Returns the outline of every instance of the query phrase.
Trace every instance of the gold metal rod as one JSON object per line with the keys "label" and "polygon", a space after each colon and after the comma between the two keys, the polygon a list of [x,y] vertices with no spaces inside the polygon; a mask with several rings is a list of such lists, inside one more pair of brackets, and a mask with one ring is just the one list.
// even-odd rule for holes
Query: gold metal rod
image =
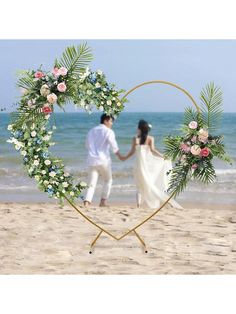
{"label": "gold metal rod", "polygon": [[103,232],[102,230],[101,230],[93,241],[90,246],[92,248],[95,244],[96,242]]}
{"label": "gold metal rod", "polygon": [[174,191],[165,202],[155,211],[149,216],[140,223],[133,228],[128,231],[124,234],[122,236],[118,237],[118,240],[120,240],[132,232],[136,229],[138,228],[153,217],[154,216],[166,205],[173,196],[174,195]]}
{"label": "gold metal rod", "polygon": [[199,107],[194,99],[185,89],[181,87],[176,84],[167,81],[159,80],[154,80],[150,81],[144,82],[134,87],[127,92],[126,93],[122,98],[121,100],[128,96],[131,93],[135,90],[142,86],[150,84],[154,84],[156,83],[169,85],[174,87],[180,90],[188,96],[195,106],[198,112],[202,111],[201,110],[200,107]]}
{"label": "gold metal rod", "polygon": [[144,241],[136,231],[137,230],[133,230],[134,233],[144,247],[145,248],[145,252],[147,252],[146,245]]}
{"label": "gold metal rod", "polygon": [[117,240],[119,239],[108,231],[104,229],[98,225],[94,222],[81,211],[76,207],[74,203],[72,203],[64,194],[64,197],[73,208],[77,211],[88,221],[93,225],[99,229],[113,238],[113,239]]}

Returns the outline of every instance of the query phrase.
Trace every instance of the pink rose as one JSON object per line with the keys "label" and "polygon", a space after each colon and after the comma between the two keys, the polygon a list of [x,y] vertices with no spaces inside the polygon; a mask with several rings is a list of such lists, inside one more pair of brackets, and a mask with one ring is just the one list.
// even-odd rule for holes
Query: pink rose
{"label": "pink rose", "polygon": [[39,78],[42,78],[44,76],[43,72],[39,71],[38,71],[34,74],[35,78],[41,79]]}
{"label": "pink rose", "polygon": [[48,103],[47,103],[45,104],[44,104],[42,109],[41,110],[43,113],[48,114],[52,112],[52,109]]}
{"label": "pink rose", "polygon": [[47,96],[47,100],[50,104],[54,104],[57,100],[57,95],[53,93],[52,93],[48,95]]}
{"label": "pink rose", "polygon": [[191,168],[194,170],[198,168],[198,165],[197,164],[193,164]]}
{"label": "pink rose", "polygon": [[181,143],[180,145],[180,149],[186,153],[188,153],[190,151],[190,147],[184,143]]}
{"label": "pink rose", "polygon": [[196,142],[197,138],[196,136],[193,136],[191,140],[192,142]]}
{"label": "pink rose", "polygon": [[63,82],[62,82],[58,84],[57,87],[58,91],[61,92],[65,92],[67,88],[65,83]]}
{"label": "pink rose", "polygon": [[58,71],[60,75],[64,76],[67,75],[68,70],[64,67],[61,67]]}
{"label": "pink rose", "polygon": [[203,157],[208,157],[210,153],[210,151],[207,147],[203,147],[205,148],[201,149],[200,156]]}
{"label": "pink rose", "polygon": [[191,121],[188,126],[189,126],[190,129],[196,129],[198,125],[199,124],[195,121]]}
{"label": "pink rose", "polygon": [[193,145],[191,148],[191,152],[192,154],[197,156],[198,155],[200,154],[201,150],[201,148],[197,145]]}
{"label": "pink rose", "polygon": [[53,75],[56,77],[60,75],[59,70],[57,67],[53,67],[55,68],[52,70]]}

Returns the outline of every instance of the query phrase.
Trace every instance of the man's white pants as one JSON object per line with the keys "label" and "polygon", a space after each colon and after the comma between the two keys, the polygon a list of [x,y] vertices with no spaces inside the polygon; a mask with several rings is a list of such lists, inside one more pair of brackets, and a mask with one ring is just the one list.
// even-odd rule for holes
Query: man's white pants
{"label": "man's white pants", "polygon": [[103,181],[103,184],[101,198],[104,199],[108,199],[108,198],[110,194],[112,183],[112,176],[111,163],[107,163],[109,164],[103,164],[94,166],[90,166],[88,172],[88,187],[85,199],[87,201],[92,202],[93,197],[96,187],[99,175],[100,175]]}

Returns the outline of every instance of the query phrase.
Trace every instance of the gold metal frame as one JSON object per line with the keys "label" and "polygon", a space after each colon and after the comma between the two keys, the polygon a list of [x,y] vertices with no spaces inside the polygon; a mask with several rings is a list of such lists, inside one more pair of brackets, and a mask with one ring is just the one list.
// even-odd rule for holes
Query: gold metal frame
{"label": "gold metal frame", "polygon": [[[137,230],[140,227],[148,221],[158,213],[169,201],[173,196],[173,192],[166,201],[157,209],[150,215],[147,217],[141,222],[132,228],[130,230],[119,236],[116,236],[96,223],[81,211],[82,207],[80,206],[79,205],[80,209],[64,195],[64,197],[71,206],[87,221],[98,229],[99,229],[99,232],[90,245],[90,249],[89,253],[91,254],[94,246],[99,238],[102,234],[102,233],[106,234],[115,240],[119,241],[127,236],[132,233],[134,233],[137,238],[140,242],[144,249],[145,253],[148,253],[146,245],[144,241],[138,233]],[[162,84],[169,85],[178,89],[188,96],[188,97],[196,108],[197,111],[200,112],[200,109],[193,97],[184,89],[176,84],[167,81],[159,80],[152,80],[154,81],[150,81],[144,82],[134,87],[127,92],[126,93],[122,98],[123,99],[125,98],[131,93],[135,90],[145,85],[152,84]]]}

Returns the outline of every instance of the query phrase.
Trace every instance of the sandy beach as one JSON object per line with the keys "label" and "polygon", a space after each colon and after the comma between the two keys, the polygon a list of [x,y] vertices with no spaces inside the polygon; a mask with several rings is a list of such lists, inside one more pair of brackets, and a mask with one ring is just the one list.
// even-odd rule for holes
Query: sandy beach
{"label": "sandy beach", "polygon": [[[90,244],[97,234],[99,230],[83,219],[71,206],[67,205],[61,208],[56,204],[42,203],[0,203],[1,224],[0,229],[0,274],[236,274],[236,206],[218,207],[206,206],[202,208],[186,203],[184,209],[164,208],[153,218],[137,230],[147,245],[148,252],[146,255],[136,236],[132,234],[119,241],[114,240],[106,235],[102,235],[96,244],[92,254],[89,254]],[[119,235],[150,214],[150,210],[142,210],[138,213],[136,206],[119,205],[107,208],[92,207],[85,212],[95,221],[115,234]]]}

